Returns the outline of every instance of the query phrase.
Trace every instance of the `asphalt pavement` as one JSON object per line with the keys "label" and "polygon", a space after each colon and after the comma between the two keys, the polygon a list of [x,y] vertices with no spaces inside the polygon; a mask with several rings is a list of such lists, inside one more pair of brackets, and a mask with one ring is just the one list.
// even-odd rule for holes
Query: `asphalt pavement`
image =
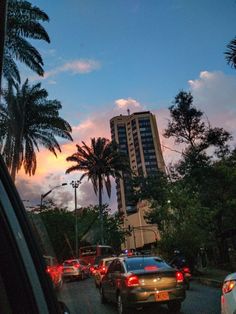
{"label": "asphalt pavement", "polygon": [[[82,281],[76,281],[65,283],[62,288],[62,299],[68,306],[70,308],[71,314],[113,314],[118,313],[115,304],[101,304],[99,290],[95,288],[93,277]],[[186,299],[182,304],[181,314],[220,314],[220,299],[221,289],[210,286],[204,285],[194,279],[190,284],[190,290],[187,291]],[[136,313],[140,314],[158,314],[166,314],[170,313],[165,305],[141,310]]]}

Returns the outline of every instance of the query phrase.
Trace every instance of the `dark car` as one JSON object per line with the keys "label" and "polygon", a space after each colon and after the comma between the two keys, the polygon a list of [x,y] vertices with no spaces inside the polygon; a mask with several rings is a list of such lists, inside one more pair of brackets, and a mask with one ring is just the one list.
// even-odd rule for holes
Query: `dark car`
{"label": "dark car", "polygon": [[102,303],[109,301],[116,303],[118,308],[118,313],[128,313],[128,307],[138,308],[150,305],[154,306],[157,304],[167,304],[169,309],[176,313],[180,311],[181,305],[185,298],[185,290],[183,282],[184,278],[182,273],[168,265],[163,259],[153,256],[137,256],[133,257],[120,257],[114,260],[110,265],[106,273],[101,282],[101,286],[100,290]]}

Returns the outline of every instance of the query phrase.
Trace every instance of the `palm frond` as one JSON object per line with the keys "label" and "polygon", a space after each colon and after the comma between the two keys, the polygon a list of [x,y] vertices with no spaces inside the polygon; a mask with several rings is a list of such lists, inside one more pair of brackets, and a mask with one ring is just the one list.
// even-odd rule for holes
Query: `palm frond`
{"label": "palm frond", "polygon": [[233,67],[234,68],[236,68],[236,38],[234,38],[234,39],[230,41],[230,42],[227,46],[227,51],[225,53],[225,57],[227,61],[227,63]]}

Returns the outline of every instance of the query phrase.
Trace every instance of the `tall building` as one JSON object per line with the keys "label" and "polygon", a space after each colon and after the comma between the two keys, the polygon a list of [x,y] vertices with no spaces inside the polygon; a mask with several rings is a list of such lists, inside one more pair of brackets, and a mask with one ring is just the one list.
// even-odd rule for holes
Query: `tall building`
{"label": "tall building", "polygon": [[[165,166],[161,148],[157,125],[155,115],[148,111],[140,112],[130,114],[128,109],[128,115],[121,115],[114,117],[110,120],[111,133],[112,139],[118,143],[120,151],[126,153],[129,158],[131,168],[134,173],[139,176],[146,176],[155,174],[158,170],[165,171]],[[125,216],[124,226],[131,230],[133,234],[127,241],[126,245],[129,248],[134,248],[141,247],[147,244],[155,241],[158,236],[158,232],[155,226],[151,226],[146,223],[144,216],[149,207],[147,202],[143,202],[136,204],[131,200],[130,195],[132,192],[129,182],[130,176],[124,175],[123,179],[117,179],[116,182],[117,195],[118,211]],[[150,228],[154,228],[153,233]]]}

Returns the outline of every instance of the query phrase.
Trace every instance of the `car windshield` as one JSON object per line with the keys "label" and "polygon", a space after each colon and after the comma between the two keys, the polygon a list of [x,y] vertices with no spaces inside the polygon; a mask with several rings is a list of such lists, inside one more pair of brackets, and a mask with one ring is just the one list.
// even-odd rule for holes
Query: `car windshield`
{"label": "car windshield", "polygon": [[148,258],[142,257],[144,258],[139,257],[141,258],[132,258],[125,260],[126,268],[127,266],[127,271],[142,270],[154,270],[156,269],[170,267],[166,262],[159,258]]}

